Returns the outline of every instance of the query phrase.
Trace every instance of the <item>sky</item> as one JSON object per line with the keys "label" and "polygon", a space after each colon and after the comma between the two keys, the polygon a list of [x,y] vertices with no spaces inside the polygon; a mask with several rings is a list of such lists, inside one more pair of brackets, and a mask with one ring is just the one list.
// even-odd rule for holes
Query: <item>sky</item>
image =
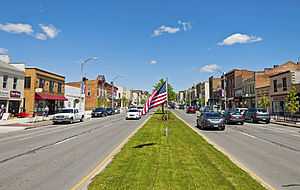
{"label": "sky", "polygon": [[99,74],[104,74],[107,80],[111,80],[116,76],[121,76],[114,83],[133,89],[151,90],[153,84],[161,78],[167,78],[177,91],[185,89],[200,81],[207,80],[210,75],[217,76],[221,73],[236,68],[258,70],[291,60],[296,62],[300,54],[300,35],[299,13],[300,1],[296,0],[275,1],[269,0],[253,0],[249,1],[231,0],[150,0],[100,0],[79,1],[67,0],[62,1],[58,0],[10,0],[1,2],[0,21],[0,53],[9,54],[13,62],[23,62],[30,66],[34,66],[67,76],[66,81],[80,81],[80,62],[90,57],[97,57],[99,60],[92,60],[84,66],[84,75],[93,80]]}

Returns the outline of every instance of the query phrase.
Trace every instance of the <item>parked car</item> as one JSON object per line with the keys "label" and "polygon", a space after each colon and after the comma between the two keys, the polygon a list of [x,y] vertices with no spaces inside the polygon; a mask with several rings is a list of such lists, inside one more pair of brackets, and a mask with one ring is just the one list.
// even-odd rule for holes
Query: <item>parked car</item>
{"label": "parked car", "polygon": [[140,112],[141,114],[144,108],[143,106],[138,106],[137,108]]}
{"label": "parked car", "polygon": [[139,110],[135,108],[131,109],[130,108],[127,112],[126,116],[126,120],[133,119],[140,119],[141,118],[141,114]]}
{"label": "parked car", "polygon": [[52,120],[54,124],[58,123],[62,123],[66,122],[71,123],[78,121],[82,122],[84,119],[84,113],[79,111],[78,109],[70,108],[64,108],[60,110],[59,111],[59,112],[54,115]]}
{"label": "parked car", "polygon": [[180,104],[178,107],[178,109],[185,109],[185,105],[184,104]]}
{"label": "parked car", "polygon": [[236,108],[235,110],[239,112],[243,115],[244,115],[244,113],[249,109],[247,108]]}
{"label": "parked car", "polygon": [[115,110],[112,108],[106,108],[107,115],[111,115],[115,114]]}
{"label": "parked car", "polygon": [[248,112],[247,110],[244,115],[245,115],[245,119],[246,121],[250,121],[254,123],[256,123],[260,121],[262,121],[268,124],[269,122],[270,124],[270,115],[268,111],[264,109],[260,108],[250,108],[249,110],[248,108]]}
{"label": "parked car", "polygon": [[101,107],[97,108],[96,108],[92,111],[91,116],[94,117],[103,117],[107,116],[107,112],[105,108]]}
{"label": "parked car", "polygon": [[23,118],[32,117],[32,114],[25,112],[21,112],[14,115],[19,118]]}
{"label": "parked car", "polygon": [[243,125],[245,120],[244,115],[242,115],[239,111],[235,110],[228,110],[222,115],[224,115],[225,123],[228,124],[235,124],[239,123],[239,124]]}
{"label": "parked car", "polygon": [[115,108],[115,114],[120,114],[121,113],[120,108]]}
{"label": "parked car", "polygon": [[214,129],[225,130],[225,126],[224,119],[220,113],[216,112],[196,112],[200,114],[198,115],[197,116],[197,127],[199,127],[201,129],[209,129],[207,128]]}
{"label": "parked car", "polygon": [[187,106],[186,113],[194,113],[192,114],[196,113],[197,110],[196,107],[192,106],[189,106],[188,108]]}

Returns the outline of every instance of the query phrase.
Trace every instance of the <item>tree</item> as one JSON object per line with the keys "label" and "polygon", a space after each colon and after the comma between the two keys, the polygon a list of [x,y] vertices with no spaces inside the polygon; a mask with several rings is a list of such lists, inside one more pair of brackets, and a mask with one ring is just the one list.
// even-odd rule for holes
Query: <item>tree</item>
{"label": "tree", "polygon": [[296,113],[299,109],[300,105],[299,104],[296,88],[294,87],[292,87],[288,95],[287,94],[286,103],[286,109],[292,114]]}
{"label": "tree", "polygon": [[197,101],[198,101],[198,105],[202,106],[201,107],[205,106],[205,98],[198,98]]}
{"label": "tree", "polygon": [[270,105],[270,101],[268,97],[264,95],[260,100],[258,104],[261,108],[267,109]]}
{"label": "tree", "polygon": [[124,96],[122,96],[121,103],[123,107],[128,107],[129,105],[129,100]]}
{"label": "tree", "polygon": [[[175,101],[176,99],[176,94],[174,90],[174,89],[170,83],[168,83],[168,88],[167,86],[168,90],[168,101]],[[153,87],[156,89],[154,90],[158,90],[162,85],[165,81],[164,79],[160,79]]]}

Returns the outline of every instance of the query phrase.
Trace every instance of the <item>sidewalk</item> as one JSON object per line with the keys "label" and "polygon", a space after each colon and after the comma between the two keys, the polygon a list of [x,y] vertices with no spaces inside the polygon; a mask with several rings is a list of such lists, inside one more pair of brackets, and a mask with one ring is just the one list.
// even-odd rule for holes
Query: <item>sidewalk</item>
{"label": "sidewalk", "polygon": [[51,124],[51,116],[47,117],[39,116],[35,116],[37,117],[27,118],[14,118],[7,120],[1,120],[0,123],[0,127],[19,127],[27,129],[32,128],[44,126]]}
{"label": "sidewalk", "polygon": [[282,121],[271,120],[270,122],[274,124],[283,125],[284,126],[293,127],[300,128],[300,124],[294,123],[290,123]]}

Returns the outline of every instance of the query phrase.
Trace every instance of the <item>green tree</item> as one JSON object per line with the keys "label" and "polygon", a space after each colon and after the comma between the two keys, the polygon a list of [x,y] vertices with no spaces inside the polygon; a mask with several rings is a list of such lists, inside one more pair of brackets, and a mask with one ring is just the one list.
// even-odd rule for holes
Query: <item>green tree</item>
{"label": "green tree", "polygon": [[129,105],[129,100],[124,96],[123,95],[121,100],[124,107],[128,107]]}
{"label": "green tree", "polygon": [[296,89],[297,88],[293,87],[292,88],[287,96],[286,101],[286,108],[288,111],[289,112],[293,114],[298,111],[300,106],[299,103]]}
{"label": "green tree", "polygon": [[[168,83],[168,101],[175,101],[176,99],[176,94],[174,90],[174,89],[170,83]],[[164,79],[160,79],[153,87],[157,90],[160,88],[165,81]]]}
{"label": "green tree", "polygon": [[260,100],[258,104],[259,106],[260,107],[266,109],[270,106],[270,101],[268,97],[264,95]]}
{"label": "green tree", "polygon": [[205,98],[199,98],[197,99],[198,105],[200,105],[201,107],[205,106]]}

